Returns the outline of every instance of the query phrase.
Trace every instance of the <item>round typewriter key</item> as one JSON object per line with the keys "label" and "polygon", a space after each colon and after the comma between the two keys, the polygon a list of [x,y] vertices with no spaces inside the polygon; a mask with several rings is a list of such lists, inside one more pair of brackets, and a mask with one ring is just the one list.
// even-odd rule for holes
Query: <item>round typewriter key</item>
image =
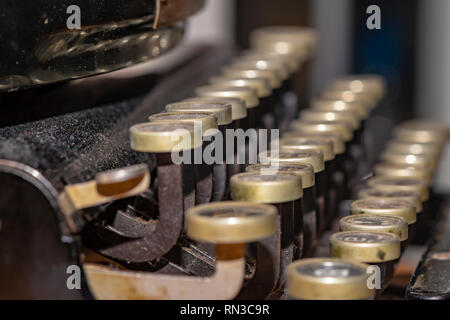
{"label": "round typewriter key", "polygon": [[380,281],[379,286],[377,289],[378,294],[382,292],[388,285],[393,276],[395,266],[399,259],[401,254],[401,248],[399,236],[391,233],[368,231],[347,231],[333,234],[330,238],[330,255],[333,257],[347,259],[378,266],[380,273],[379,277]]}
{"label": "round typewriter key", "polygon": [[342,136],[338,134],[328,133],[314,132],[310,132],[304,133],[293,131],[287,131],[283,136],[283,138],[312,138],[325,139],[331,141],[333,145],[333,150],[335,154],[336,157],[340,156],[344,154],[346,149],[345,144],[345,143]]}
{"label": "round typewriter key", "polygon": [[407,177],[395,178],[397,177],[375,177],[368,180],[367,185],[371,188],[386,191],[410,191],[418,193],[420,196],[420,200],[422,203],[422,210],[423,214],[419,215],[419,224],[415,228],[419,230],[415,234],[416,238],[410,233],[410,239],[415,242],[422,242],[424,235],[428,234],[430,228],[426,226],[432,221],[433,213],[430,209],[430,200],[429,202],[430,193],[427,180]]}
{"label": "round typewriter key", "polygon": [[420,199],[420,193],[412,191],[390,190],[379,190],[371,188],[367,188],[361,190],[358,194],[358,199],[375,198],[392,198],[406,200],[411,202],[415,205],[417,216],[422,212],[422,203]]}
{"label": "round typewriter key", "polygon": [[326,225],[329,225],[338,211],[338,206],[340,199],[337,198],[337,191],[341,186],[335,185],[334,177],[337,169],[336,164],[334,150],[332,141],[321,138],[311,138],[307,137],[305,138],[282,138],[279,142],[281,151],[286,150],[302,151],[306,150],[320,152],[324,155],[326,178],[327,176],[327,187],[326,201],[329,205],[326,214]]}
{"label": "round typewriter key", "polygon": [[253,242],[270,236],[276,231],[276,221],[277,211],[274,206],[244,202],[226,201],[228,202],[221,202],[206,204],[192,208],[186,215],[186,228],[188,236],[193,240],[200,241],[231,244],[236,243]]}
{"label": "round typewriter key", "polygon": [[273,126],[268,128],[262,119],[263,115],[264,115],[270,111],[272,101],[271,100],[272,90],[267,80],[263,78],[255,78],[251,79],[245,78],[229,78],[223,76],[219,77],[214,77],[209,80],[214,85],[229,87],[249,87],[254,89],[259,99],[259,106],[256,108],[254,108],[255,115],[254,116],[257,122],[256,124],[256,128],[266,128],[271,129]]}
{"label": "round typewriter key", "polygon": [[382,153],[381,158],[384,162],[400,165],[407,165],[411,167],[424,168],[430,168],[434,171],[437,166],[437,158],[431,155],[418,155],[406,154],[395,152],[388,152],[386,151]]}
{"label": "round typewriter key", "polygon": [[293,201],[303,196],[301,180],[299,176],[292,174],[268,174],[247,172],[236,175],[232,177],[232,193],[233,199],[242,200],[259,203],[284,203]]}
{"label": "round typewriter key", "polygon": [[413,178],[408,178],[404,177],[400,178],[394,177],[376,177],[369,179],[367,183],[368,187],[380,190],[385,190],[392,191],[390,190],[401,191],[411,191],[416,192],[420,194],[420,198],[423,203],[429,199],[429,191],[427,187],[427,183],[425,181]]}
{"label": "round typewriter key", "polygon": [[392,199],[400,199],[409,201],[413,203],[416,208],[417,220],[415,227],[415,236],[414,243],[418,243],[422,242],[426,238],[429,233],[431,229],[432,219],[429,215],[422,214],[423,210],[423,204],[420,198],[420,193],[413,191],[383,190],[379,190],[370,188],[368,189],[364,189],[359,192],[359,199],[370,198],[377,198],[381,199],[385,198]]}
{"label": "round typewriter key", "polygon": [[180,102],[166,105],[166,112],[209,112],[214,114],[217,118],[217,122],[219,127],[228,126],[233,122],[232,115],[232,105],[228,103],[223,102],[209,103],[185,102]]}
{"label": "round typewriter key", "polygon": [[[305,151],[303,150],[321,152],[324,156],[324,161],[327,162],[331,161],[335,159],[335,155],[332,141],[326,139],[307,137],[292,137],[288,138],[284,138],[280,139],[279,143],[279,147],[283,149],[287,149],[297,151]],[[327,169],[326,165],[325,167],[326,171]]]}
{"label": "round typewriter key", "polygon": [[238,98],[234,98],[228,97],[225,93],[223,97],[217,96],[219,97],[193,97],[183,100],[183,102],[206,103],[226,103],[231,105],[232,109],[232,119],[235,124],[235,129],[240,129],[238,128],[247,129],[242,126],[241,121],[244,121],[247,117],[247,111],[244,99]]}
{"label": "round typewriter key", "polygon": [[247,166],[246,172],[271,173],[275,174],[280,173],[288,173],[300,175],[302,180],[303,197],[294,201],[294,231],[298,250],[296,252],[295,258],[299,259],[303,256],[311,255],[315,247],[315,243],[317,235],[317,216],[315,200],[315,191],[314,186],[315,184],[314,169],[311,164],[294,164],[278,163],[274,165],[266,164],[258,164]]}
{"label": "round typewriter key", "polygon": [[381,162],[374,167],[374,172],[376,176],[391,177],[399,177],[414,178],[426,181],[429,186],[432,185],[433,175],[432,170],[428,167],[418,167],[412,166],[408,164],[399,164],[387,162]]}
{"label": "round typewriter key", "polygon": [[[227,92],[224,92],[224,97],[220,97],[220,93],[218,93],[218,97],[195,97],[189,98],[184,100],[184,102],[205,103],[227,103],[231,105],[232,109],[232,118],[234,125],[234,129],[240,129],[247,130],[247,109],[245,104],[245,100],[239,98],[235,98],[227,97]],[[228,177],[235,174],[243,171],[243,167],[238,162],[238,147],[235,143],[234,148],[234,165],[231,167],[229,167]]]}
{"label": "round typewriter key", "polygon": [[239,78],[250,79],[264,79],[269,82],[270,87],[272,90],[272,95],[265,99],[269,100],[268,104],[270,107],[268,111],[271,112],[265,115],[267,119],[264,121],[272,121],[275,128],[280,128],[279,124],[282,120],[281,118],[277,118],[276,110],[281,108],[278,106],[282,103],[283,87],[283,82],[280,76],[276,70],[259,70],[256,68],[250,66],[246,68],[242,68],[234,66],[228,66],[223,69],[223,77]]}
{"label": "round typewriter key", "polygon": [[218,128],[218,123],[217,118],[215,114],[211,112],[195,112],[187,111],[185,112],[168,112],[156,114],[149,117],[149,122],[171,122],[175,121],[179,122],[196,123],[201,127],[202,135],[204,136],[208,134],[211,135],[216,135]]}
{"label": "round typewriter key", "polygon": [[284,54],[290,53],[298,55],[300,59],[310,55],[315,51],[317,40],[317,33],[314,29],[296,26],[270,26],[268,27],[264,27],[253,30],[250,36],[250,41],[253,46],[259,48],[273,48],[277,53]]}
{"label": "round typewriter key", "polygon": [[[294,202],[303,197],[303,193],[301,176],[293,174],[278,173],[276,174],[267,174],[264,172],[248,172],[233,176],[230,181],[231,185],[231,193],[233,201],[245,201],[255,203],[271,204],[277,207],[280,217],[279,232],[275,234],[280,235],[281,252],[272,253],[280,257],[280,278],[278,282],[278,288],[283,288],[285,281],[285,270],[288,264],[294,260],[295,246],[294,223]],[[296,213],[302,217],[304,213]]]}
{"label": "round typewriter key", "polygon": [[428,120],[413,120],[401,124],[394,129],[394,136],[397,140],[406,142],[421,143],[437,143],[443,145],[448,141],[449,137],[449,130],[446,126],[439,122]]}
{"label": "round typewriter key", "polygon": [[347,171],[345,165],[345,154],[346,148],[345,143],[341,135],[337,134],[329,133],[311,132],[313,133],[302,133],[293,131],[289,131],[283,135],[283,139],[294,138],[311,138],[324,139],[328,141],[332,142],[335,155],[336,168],[334,176],[334,184],[338,186],[338,193],[337,198],[341,200],[347,199],[349,190],[348,189],[348,178]]}
{"label": "round typewriter key", "polygon": [[385,215],[396,216],[401,217],[407,220],[409,228],[408,229],[409,238],[411,239],[414,237],[415,227],[417,219],[416,209],[413,202],[406,200],[399,199],[393,198],[368,198],[352,201],[350,211],[352,215],[364,214]]}
{"label": "round typewriter key", "polygon": [[276,72],[281,77],[282,81],[286,81],[290,76],[289,72],[289,68],[286,63],[277,59],[261,59],[253,58],[255,59],[247,58],[237,58],[229,67],[236,68],[254,68],[258,70],[272,70]]}
{"label": "round typewriter key", "polygon": [[[209,112],[214,114],[217,118],[218,129],[224,140],[226,140],[226,129],[230,129],[234,127],[232,116],[232,105],[228,103],[208,103],[186,102],[180,102],[167,105],[166,107],[166,111],[171,112]],[[218,201],[228,199],[229,192],[228,175],[231,175],[227,172],[234,173],[236,169],[235,165],[215,164],[213,168],[215,184],[212,197],[212,201]],[[226,141],[223,142],[223,154],[226,154]],[[212,136],[206,140],[210,141],[215,140]]]}
{"label": "round typewriter key", "polygon": [[341,231],[375,231],[386,232],[394,234],[398,236],[401,242],[401,247],[402,253],[406,247],[408,238],[408,223],[406,219],[398,216],[383,215],[363,214],[358,215],[352,215],[344,217],[340,220],[339,225]]}
{"label": "round typewriter key", "polygon": [[229,97],[238,98],[244,100],[246,105],[247,113],[247,120],[244,126],[245,129],[252,128],[256,128],[257,119],[255,118],[256,112],[255,108],[259,107],[259,99],[255,89],[248,87],[234,87],[218,85],[210,85],[208,86],[203,86],[196,89],[196,95],[203,97]]}
{"label": "round typewriter key", "polygon": [[294,131],[303,132],[303,133],[315,131],[316,132],[337,133],[342,135],[343,139],[347,142],[351,141],[353,138],[353,132],[345,122],[335,121],[332,122],[316,121],[301,119],[299,119],[292,122],[292,128]]}
{"label": "round typewriter key", "polygon": [[179,122],[163,123],[150,123],[139,124],[130,128],[131,144],[132,149],[136,151],[152,153],[167,153],[191,150],[200,146],[201,144],[201,128],[195,128],[194,123],[183,123]]}
{"label": "round typewriter key", "polygon": [[[167,112],[153,115],[149,117],[149,121],[154,122],[173,122],[173,121],[197,123],[200,127],[204,137],[209,136],[215,136],[218,131],[218,127],[217,118],[215,114],[211,112],[191,112],[187,111],[185,112]],[[196,199],[195,203],[198,204],[207,203],[211,201],[214,188],[213,183],[213,169],[203,161],[203,157],[198,157],[202,159],[201,163],[196,163],[194,167],[196,183]],[[205,148],[209,145],[209,141],[203,141],[203,147],[197,150],[202,154]]]}
{"label": "round typewriter key", "polygon": [[342,91],[342,90],[328,89],[323,91],[320,98],[330,100],[342,100],[346,102],[354,102],[361,103],[366,109],[369,114],[375,107],[378,101],[374,96],[369,95],[365,93],[358,93],[347,90]]}
{"label": "round typewriter key", "polygon": [[[201,129],[193,123],[181,122],[149,122],[136,125],[130,128],[130,140],[132,149],[139,152],[151,153],[155,156],[157,168],[158,190],[159,207],[160,215],[175,208],[181,213],[195,205],[195,182],[194,171],[192,165],[193,154],[194,150],[202,147],[202,138]],[[173,161],[175,155],[181,163]]]}
{"label": "round typewriter key", "polygon": [[[257,70],[267,70],[271,71],[276,72],[278,76],[282,81],[282,86],[281,90],[282,94],[289,90],[289,82],[290,78],[289,69],[285,62],[278,59],[261,59],[253,58],[255,59],[245,58],[240,57],[236,59],[230,66],[232,68],[248,69],[253,68]],[[265,99],[267,104],[275,104],[264,109],[262,113],[266,116],[272,114],[272,118],[277,118],[273,120],[278,122],[276,125],[281,128],[285,120],[284,111],[284,103],[281,101],[274,101],[270,99]],[[278,99],[282,97],[276,96],[275,95],[273,99]]]}
{"label": "round typewriter key", "polygon": [[277,89],[280,89],[282,85],[282,81],[276,72],[267,70],[258,70],[254,68],[239,68],[225,67],[223,70],[223,75],[228,77],[243,78],[247,78],[251,79],[256,78],[262,78],[266,79],[269,83],[273,91],[277,91]]}
{"label": "round typewriter key", "polygon": [[283,56],[295,57],[302,66],[301,68],[297,68],[296,72],[289,78],[289,83],[285,83],[286,90],[293,91],[297,96],[299,101],[298,105],[301,106],[307,105],[307,80],[311,67],[311,62],[312,56],[315,51],[317,43],[317,37],[316,33],[313,29],[300,27],[288,26],[271,26],[254,30],[250,37],[253,48],[271,52],[275,52]]}
{"label": "round typewriter key", "polygon": [[347,102],[343,100],[339,99],[332,99],[316,98],[311,101],[311,107],[313,110],[326,111],[345,111],[354,112],[355,115],[357,115],[358,119],[362,121],[367,120],[369,113],[361,102]]}
{"label": "round typewriter key", "polygon": [[372,74],[357,74],[355,75],[349,75],[343,76],[333,80],[328,87],[335,90],[340,90],[344,91],[348,90],[357,93],[365,93],[373,95],[377,100],[382,99],[386,93],[386,80],[382,77],[378,75]]}
{"label": "round typewriter key", "polygon": [[444,122],[438,120],[423,118],[414,118],[416,119],[409,120],[404,122],[403,124],[409,125],[414,127],[414,126],[422,130],[439,131],[446,134],[448,136],[450,136],[450,127]]}
{"label": "round typewriter key", "polygon": [[287,149],[277,152],[271,151],[259,153],[258,157],[260,162],[265,164],[274,163],[284,163],[289,164],[293,163],[302,164],[309,164],[313,166],[315,175],[315,188],[317,215],[317,233],[321,232],[325,227],[326,222],[325,215],[328,209],[328,204],[326,203],[327,187],[326,181],[328,180],[325,171],[325,164],[322,152],[310,151],[305,151],[285,150]]}
{"label": "round typewriter key", "polygon": [[[347,174],[355,175],[355,170],[356,164],[352,162],[358,163],[358,173],[363,167],[368,165],[367,151],[370,146],[367,146],[364,137],[365,133],[365,121],[369,115],[368,111],[361,102],[348,102],[338,99],[333,100],[333,99],[328,100],[320,98],[321,99],[315,99],[311,102],[312,110],[339,112],[352,112],[360,121],[360,128],[354,131],[354,138],[352,142],[347,145],[347,159],[345,163],[347,169]],[[349,161],[350,157],[354,158],[353,161]]]}
{"label": "round typewriter key", "polygon": [[355,168],[356,166],[353,159],[350,157],[349,149],[352,145],[351,140],[353,137],[353,133],[347,124],[338,121],[332,122],[309,121],[302,119],[293,122],[292,124],[293,130],[303,134],[335,134],[340,135],[346,144],[346,154],[340,157],[339,158],[339,167],[340,171],[345,170],[345,176],[350,177],[355,174]]}
{"label": "round typewriter key", "polygon": [[353,111],[323,111],[316,109],[308,109],[302,110],[300,114],[300,118],[307,120],[316,121],[325,121],[325,122],[329,121],[333,122],[336,121],[345,122],[351,129],[351,130],[355,131],[361,128],[361,121],[358,115]]}
{"label": "round typewriter key", "polygon": [[259,48],[254,48],[247,50],[243,51],[240,56],[243,60],[250,59],[260,59],[264,60],[266,59],[271,60],[273,59],[282,61],[285,66],[287,67],[290,74],[297,72],[301,65],[302,61],[292,54],[280,54],[276,52],[270,50],[266,50]]}
{"label": "round typewriter key", "polygon": [[368,283],[369,275],[367,271],[370,265],[349,260],[330,258],[310,258],[295,262],[288,267],[287,290],[289,296],[295,299],[306,300],[370,300],[374,298],[375,294],[375,290],[369,288]]}
{"label": "round typewriter key", "polygon": [[257,95],[260,99],[268,97],[272,94],[272,89],[269,82],[266,78],[256,78],[230,77],[221,75],[223,76],[215,76],[210,79],[211,84],[216,85],[221,85],[229,87],[249,87],[255,90]]}
{"label": "round typewriter key", "polygon": [[396,152],[406,154],[420,155],[424,154],[428,154],[434,156],[439,159],[441,157],[442,149],[442,145],[438,143],[422,143],[406,142],[394,139],[390,141],[387,145],[386,150],[389,152]]}
{"label": "round typewriter key", "polygon": [[330,252],[332,257],[335,257],[354,260],[373,264],[389,262],[397,260],[400,256],[400,238],[394,234],[385,232],[365,231],[347,231],[333,234],[330,238]]}

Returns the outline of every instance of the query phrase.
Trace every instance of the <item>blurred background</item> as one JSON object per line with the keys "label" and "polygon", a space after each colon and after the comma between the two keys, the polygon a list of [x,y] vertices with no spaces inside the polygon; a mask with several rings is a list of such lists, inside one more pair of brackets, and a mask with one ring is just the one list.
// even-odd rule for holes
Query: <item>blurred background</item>
{"label": "blurred background", "polygon": [[[317,28],[320,34],[319,45],[309,81],[309,95],[314,95],[333,77],[348,73],[377,73],[385,76],[389,84],[388,101],[377,112],[375,116],[386,125],[379,128],[381,134],[386,134],[394,118],[398,121],[419,116],[439,119],[450,124],[450,91],[448,87],[450,80],[450,0],[295,0],[209,0],[204,10],[190,21],[188,32],[184,45],[195,43],[233,44],[239,49],[248,47],[248,35],[251,30],[266,25],[307,25]],[[450,191],[450,151],[447,147],[447,152],[438,176],[437,190],[445,192]],[[378,5],[381,10],[381,30],[370,30],[365,26],[369,15],[365,12],[370,5]]]}

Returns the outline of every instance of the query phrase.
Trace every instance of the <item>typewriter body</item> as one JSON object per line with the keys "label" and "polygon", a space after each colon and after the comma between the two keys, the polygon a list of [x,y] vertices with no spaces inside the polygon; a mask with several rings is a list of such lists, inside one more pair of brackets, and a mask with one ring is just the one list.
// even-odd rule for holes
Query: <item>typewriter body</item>
{"label": "typewriter body", "polygon": [[[65,19],[77,10],[58,15],[60,20],[48,16],[50,1],[37,2],[21,12],[37,30],[24,30],[18,47],[8,45],[19,36],[13,34],[19,27],[0,19],[0,35],[6,39],[0,47],[8,62],[0,67],[0,299],[192,299],[196,300],[331,299],[409,299],[440,300],[449,298],[450,261],[449,246],[450,217],[449,196],[435,193],[432,185],[450,134],[445,124],[421,118],[399,121],[390,129],[375,115],[378,107],[389,108],[390,82],[375,73],[345,75],[330,79],[317,96],[307,96],[308,77],[319,47],[320,32],[307,26],[264,26],[247,33],[249,48],[240,49],[227,45],[193,45],[162,70],[131,77],[114,77],[110,72],[163,56],[182,42],[186,22],[204,7],[205,0],[157,0],[153,1],[116,1],[90,9],[80,28],[67,29]],[[13,17],[18,12],[13,4],[0,8]],[[82,11],[89,7],[88,0],[79,2]],[[408,264],[410,255],[420,262]],[[425,250],[415,255],[414,248]]]}

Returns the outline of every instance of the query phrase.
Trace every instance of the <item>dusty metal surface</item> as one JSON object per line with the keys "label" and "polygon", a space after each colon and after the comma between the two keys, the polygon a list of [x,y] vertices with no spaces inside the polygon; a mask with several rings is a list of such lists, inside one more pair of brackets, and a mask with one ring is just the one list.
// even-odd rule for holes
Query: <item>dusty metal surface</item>
{"label": "dusty metal surface", "polygon": [[148,87],[149,93],[145,96],[114,103],[95,108],[10,127],[0,129],[0,158],[12,160],[24,163],[38,170],[55,186],[57,190],[61,190],[66,182],[74,183],[93,179],[98,172],[140,163],[150,163],[150,170],[155,168],[153,157],[130,150],[128,133],[129,127],[146,119],[152,114],[162,111],[167,103],[179,100],[191,94],[196,86],[203,84],[209,76],[218,70],[231,53],[230,49],[206,47],[199,47],[194,57],[187,57],[183,66],[177,66],[166,75],[161,77],[157,85],[150,83]]}
{"label": "dusty metal surface", "polygon": [[408,286],[406,295],[408,299],[431,300],[445,300],[450,299],[450,209],[449,200],[448,196],[439,210],[440,214],[435,225],[432,238],[428,241],[428,249],[424,256]]}

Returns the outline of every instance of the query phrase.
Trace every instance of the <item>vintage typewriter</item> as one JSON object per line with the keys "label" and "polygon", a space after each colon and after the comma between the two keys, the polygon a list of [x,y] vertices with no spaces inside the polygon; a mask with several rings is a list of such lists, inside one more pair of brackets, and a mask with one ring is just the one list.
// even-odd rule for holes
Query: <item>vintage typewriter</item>
{"label": "vintage typewriter", "polygon": [[[107,75],[84,78],[123,68],[163,55],[182,41],[185,22],[205,5],[203,0],[116,1],[95,8],[80,29],[65,29],[65,20],[44,19],[44,26],[30,31],[10,22],[18,13],[14,4],[2,6],[10,18],[0,21],[0,38],[13,37],[0,43],[0,51],[6,53],[0,72],[1,127],[0,132],[0,299],[148,299],[187,300],[342,299],[448,299],[450,274],[449,239],[450,221],[448,196],[434,193],[433,180],[450,134],[449,128],[438,122],[420,118],[398,122],[386,141],[372,115],[380,105],[385,105],[389,84],[378,74],[355,74],[332,78],[317,97],[308,97],[305,90],[311,63],[317,52],[318,32],[310,27],[268,26],[255,29],[248,36],[250,46],[243,50],[213,46],[197,46],[162,72],[142,75],[129,79],[109,79]],[[38,26],[48,8],[54,1],[36,1],[21,13]],[[417,268],[408,264],[409,250],[414,244],[426,249]],[[21,43],[11,45],[22,31]]]}

